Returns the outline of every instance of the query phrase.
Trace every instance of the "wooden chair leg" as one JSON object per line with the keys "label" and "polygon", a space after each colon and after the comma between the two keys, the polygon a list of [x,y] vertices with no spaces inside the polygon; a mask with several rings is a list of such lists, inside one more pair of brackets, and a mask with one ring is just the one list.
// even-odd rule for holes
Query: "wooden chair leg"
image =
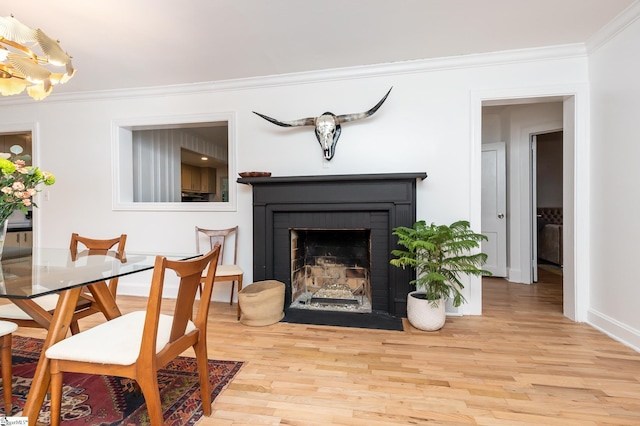
{"label": "wooden chair leg", "polygon": [[196,355],[197,366],[200,384],[201,402],[202,402],[203,412],[205,416],[210,416],[212,412],[212,407],[209,377],[208,358],[206,344],[206,340],[197,342],[193,347]]}
{"label": "wooden chair leg", "polygon": [[51,426],[59,426],[61,421],[61,409],[62,397],[63,377],[63,373],[59,371],[55,365],[56,361],[52,359],[51,364],[50,399],[50,420]]}
{"label": "wooden chair leg", "polygon": [[235,281],[232,281],[231,290],[230,301],[230,305],[234,304],[233,303],[233,297],[234,293]]}
{"label": "wooden chair leg", "polygon": [[243,280],[243,275],[241,275],[239,276],[238,285],[238,298],[237,315],[237,319],[239,322],[241,315],[241,310],[239,298],[239,294],[242,290]]}
{"label": "wooden chair leg", "polygon": [[5,416],[9,416],[12,411],[12,360],[11,356],[12,334],[10,333],[3,336],[1,340],[0,356],[2,380],[3,380],[3,389],[5,408]]}
{"label": "wooden chair leg", "polygon": [[152,426],[159,426],[164,424],[161,403],[156,372],[151,369],[148,372],[148,376],[144,377],[139,377],[137,381],[142,391],[147,407],[150,422]]}

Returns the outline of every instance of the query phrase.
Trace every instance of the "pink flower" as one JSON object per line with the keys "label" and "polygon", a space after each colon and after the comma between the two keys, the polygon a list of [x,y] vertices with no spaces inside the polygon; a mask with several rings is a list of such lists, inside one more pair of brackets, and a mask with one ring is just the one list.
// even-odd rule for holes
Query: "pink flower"
{"label": "pink flower", "polygon": [[13,183],[12,187],[14,191],[22,191],[25,189],[25,185],[21,182],[17,181]]}

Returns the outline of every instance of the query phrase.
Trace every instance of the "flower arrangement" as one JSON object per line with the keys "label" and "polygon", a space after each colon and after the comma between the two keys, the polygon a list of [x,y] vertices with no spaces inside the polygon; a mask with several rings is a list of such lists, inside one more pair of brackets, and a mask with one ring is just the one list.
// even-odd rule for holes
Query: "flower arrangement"
{"label": "flower arrangement", "polygon": [[10,158],[12,154],[0,153],[0,226],[14,211],[19,210],[26,214],[28,206],[38,207],[31,199],[39,190],[38,185],[42,184],[49,186],[55,184],[55,176],[34,166],[26,166],[25,160],[30,158],[26,156]]}

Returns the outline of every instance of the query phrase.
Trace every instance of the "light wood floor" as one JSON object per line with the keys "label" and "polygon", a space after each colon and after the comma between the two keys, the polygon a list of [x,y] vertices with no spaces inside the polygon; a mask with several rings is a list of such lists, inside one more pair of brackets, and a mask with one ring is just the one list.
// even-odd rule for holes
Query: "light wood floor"
{"label": "light wood floor", "polygon": [[[499,279],[484,279],[484,312],[482,316],[450,317],[442,331],[430,333],[420,332],[405,324],[405,332],[368,330],[280,323],[265,327],[245,327],[235,320],[236,306],[213,302],[208,332],[210,358],[238,360],[247,362],[231,384],[214,400],[212,417],[201,420],[200,425],[360,425],[364,426],[415,425],[640,425],[640,354],[585,324],[574,323],[561,315],[561,287],[557,277],[541,270],[541,282],[535,285],[509,284]],[[124,312],[144,306],[144,299],[120,296],[119,301]],[[17,334],[36,335],[42,332],[21,330]]]}

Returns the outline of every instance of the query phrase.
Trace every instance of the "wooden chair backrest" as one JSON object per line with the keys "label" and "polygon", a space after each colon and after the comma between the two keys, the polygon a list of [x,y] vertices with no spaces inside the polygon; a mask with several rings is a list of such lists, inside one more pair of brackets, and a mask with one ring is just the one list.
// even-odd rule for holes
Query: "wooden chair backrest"
{"label": "wooden chair backrest", "polygon": [[202,251],[212,249],[216,243],[219,243],[221,247],[218,261],[218,265],[223,263],[224,249],[230,239],[229,237],[233,236],[234,247],[233,250],[233,264],[237,264],[237,248],[238,226],[224,229],[208,229],[195,226],[196,240],[196,249],[198,253],[203,253],[200,249],[200,234],[204,234],[208,237],[210,246]]}
{"label": "wooden chair backrest", "polygon": [[[81,236],[76,233],[72,233],[70,245],[70,251],[72,260],[76,260],[76,257],[83,251],[79,251],[80,245],[84,246],[88,255],[97,254],[107,254],[113,247],[117,245],[117,249],[115,251],[115,257],[123,261],[125,260],[125,248],[127,235],[123,234],[119,237],[108,239],[97,239]],[[111,279],[108,286],[111,294],[115,297],[117,291],[118,279],[117,277]]]}
{"label": "wooden chair backrest", "polygon": [[81,236],[74,232],[71,237],[70,250],[72,254],[78,254],[78,247],[79,243],[83,244],[88,251],[97,254],[104,254],[114,247],[117,243],[116,257],[119,259],[123,259],[127,235],[123,234],[118,237],[110,239],[97,239]]}
{"label": "wooden chair backrest", "polygon": [[[216,244],[212,250],[205,254],[190,260],[176,261],[169,260],[162,256],[157,256],[155,262],[145,319],[145,323],[139,360],[143,359],[156,360],[156,342],[159,318],[161,311],[163,290],[166,272],[171,270],[175,272],[180,280],[173,315],[173,320],[169,343],[161,352],[171,359],[178,355],[185,349],[180,346],[181,338],[186,337],[185,332],[188,321],[192,319],[196,293],[204,270],[208,268],[202,294],[200,300],[210,301],[218,259],[221,249],[220,244]],[[193,321],[200,336],[199,340],[206,343],[206,330],[210,303],[199,303],[197,311]],[[171,350],[174,345],[178,348]]]}

